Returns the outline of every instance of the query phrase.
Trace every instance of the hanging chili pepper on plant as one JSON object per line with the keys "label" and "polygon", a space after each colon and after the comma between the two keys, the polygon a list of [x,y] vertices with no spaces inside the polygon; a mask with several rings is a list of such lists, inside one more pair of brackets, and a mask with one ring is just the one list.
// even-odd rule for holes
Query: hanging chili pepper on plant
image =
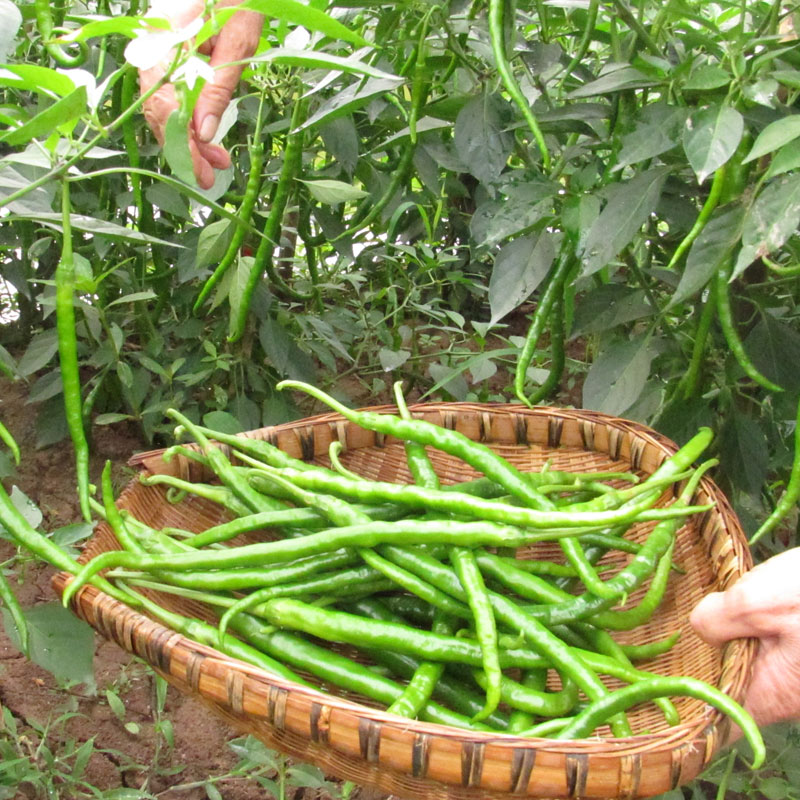
{"label": "hanging chili pepper on plant", "polygon": [[35,0],[34,11],[38,30],[42,38],[44,47],[48,54],[60,67],[71,68],[81,66],[86,60],[88,56],[88,47],[85,42],[75,42],[71,44],[78,50],[70,55],[63,45],[53,41],[54,35],[68,32],[63,29],[55,26],[50,0]]}
{"label": "hanging chili pepper on plant", "polygon": [[55,274],[56,290],[56,316],[59,356],[67,424],[74,445],[79,500],[82,514],[86,521],[92,521],[89,503],[89,449],[84,428],[74,305],[75,283],[75,271],[72,246],[71,209],[68,182],[62,181],[62,223],[63,237],[61,255]]}

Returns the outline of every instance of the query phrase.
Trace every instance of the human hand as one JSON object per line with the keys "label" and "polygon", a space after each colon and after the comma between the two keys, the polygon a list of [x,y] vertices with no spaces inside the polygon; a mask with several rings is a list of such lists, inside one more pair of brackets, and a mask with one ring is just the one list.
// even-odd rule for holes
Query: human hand
{"label": "human hand", "polygon": [[780,721],[800,719],[800,548],[795,548],[765,561],[746,574],[726,592],[711,593],[701,600],[690,615],[690,622],[702,639],[717,647],[734,638],[752,637],[760,639],[752,679],[748,688],[744,705],[760,726]]}
{"label": "human hand", "polygon": [[[216,68],[213,82],[206,83],[198,98],[189,127],[188,142],[196,180],[201,188],[208,189],[215,183],[214,169],[226,169],[230,164],[230,158],[225,148],[212,142],[221,118],[238,84],[243,67],[229,63],[245,59],[254,53],[257,47],[263,25],[263,14],[245,10],[234,13],[219,33],[201,45],[200,51],[210,57],[210,67]],[[160,87],[144,104],[144,115],[158,142],[163,146],[168,117],[179,105],[174,86],[167,83]],[[202,0],[175,0],[170,6],[168,16],[176,30],[183,28],[203,13],[205,4]],[[161,64],[139,72],[140,92],[145,93],[164,77],[165,69]],[[241,0],[219,0],[218,8],[240,4]]]}

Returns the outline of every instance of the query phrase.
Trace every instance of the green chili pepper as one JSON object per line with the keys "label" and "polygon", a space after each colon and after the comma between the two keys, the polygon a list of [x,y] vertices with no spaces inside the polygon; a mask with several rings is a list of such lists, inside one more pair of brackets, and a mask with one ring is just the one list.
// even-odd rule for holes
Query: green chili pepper
{"label": "green chili pepper", "polygon": [[[0,600],[7,610],[15,627],[19,641],[19,646],[21,651],[26,657],[30,658],[29,644],[29,631],[26,618],[17,598],[13,591],[9,582],[5,575],[0,570]],[[3,510],[0,506],[0,519],[2,519]]]}
{"label": "green chili pepper", "polygon": [[576,68],[581,65],[587,53],[594,34],[597,22],[599,7],[599,0],[590,0],[587,12],[587,18],[580,41],[573,57],[567,66],[562,76],[559,81],[558,88],[560,89]]}
{"label": "green chili pepper", "polygon": [[554,304],[558,302],[557,298],[563,293],[563,287],[570,272],[575,264],[573,249],[571,243],[565,243],[561,253],[548,278],[544,290],[541,295],[516,366],[514,386],[516,397],[528,406],[533,405],[524,392],[527,370],[533,357],[539,339],[550,317]]}
{"label": "green chili pepper", "polygon": [[721,328],[729,348],[745,375],[756,383],[769,391],[776,392],[782,392],[782,388],[764,376],[752,362],[745,350],[744,345],[736,329],[731,304],[729,282],[733,269],[733,258],[726,258],[717,271],[715,278],[716,300],[716,308]]}
{"label": "green chili pepper", "polygon": [[639,703],[664,695],[688,696],[702,700],[727,715],[740,727],[753,751],[754,757],[751,767],[755,769],[761,766],[765,759],[765,747],[759,728],[749,714],[737,703],[728,696],[708,684],[690,677],[654,677],[646,681],[639,682],[617,690],[612,694],[591,703],[589,707],[575,717],[555,738],[563,739],[587,738],[596,728],[607,721],[609,714],[618,712]]}
{"label": "green chili pepper", "polygon": [[311,295],[302,294],[289,287],[274,268],[273,252],[279,241],[284,214],[292,189],[292,185],[302,166],[304,131],[298,129],[304,117],[307,106],[307,100],[299,99],[295,102],[290,121],[283,158],[283,166],[272,199],[271,209],[263,231],[263,237],[260,242],[236,307],[232,307],[228,338],[229,343],[238,341],[244,333],[247,318],[254,293],[262,276],[266,272],[274,288],[295,300],[304,301],[311,299]]}
{"label": "green chili pepper", "polygon": [[249,225],[253,212],[258,200],[262,179],[262,169],[264,161],[264,150],[260,135],[261,113],[258,114],[252,145],[249,147],[250,161],[250,171],[243,198],[238,213],[240,221],[244,224],[235,228],[230,242],[220,262],[204,284],[194,303],[193,312],[198,314],[204,302],[226,273],[238,256],[247,232],[245,225]]}
{"label": "green chili pepper", "polygon": [[62,225],[63,233],[61,254],[55,275],[56,287],[56,321],[58,336],[58,346],[66,419],[74,448],[79,500],[82,514],[86,521],[92,521],[89,505],[89,449],[83,424],[82,403],[74,306],[75,286],[75,272],[72,243],[71,208],[68,182],[62,181]]}
{"label": "green chili pepper", "polygon": [[794,437],[794,457],[789,479],[784,492],[773,511],[748,541],[751,546],[760,540],[764,535],[773,530],[776,526],[796,505],[800,499],[800,403],[797,410]]}
{"label": "green chili pepper", "polygon": [[542,159],[542,165],[545,171],[550,169],[551,161],[549,152],[541,130],[529,103],[523,94],[515,78],[506,52],[504,22],[505,6],[506,0],[489,0],[488,7],[488,19],[490,39],[496,67],[504,86],[524,118],[538,146]]}
{"label": "green chili pepper", "polygon": [[51,57],[60,67],[73,68],[81,66],[86,60],[88,56],[88,47],[84,41],[71,43],[78,51],[70,55],[63,46],[52,39],[54,35],[68,32],[54,26],[51,3],[47,0],[34,0],[34,10],[37,27],[43,41],[44,48]]}
{"label": "green chili pepper", "polygon": [[20,466],[21,456],[19,447],[13,436],[2,422],[0,422],[0,439],[6,446],[10,450],[16,465]]}

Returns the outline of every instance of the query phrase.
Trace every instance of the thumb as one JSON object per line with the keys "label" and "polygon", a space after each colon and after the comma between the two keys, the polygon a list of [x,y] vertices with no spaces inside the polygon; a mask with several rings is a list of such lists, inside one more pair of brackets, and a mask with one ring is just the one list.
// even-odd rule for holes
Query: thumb
{"label": "thumb", "polygon": [[731,596],[729,592],[715,592],[705,596],[696,606],[691,613],[689,620],[696,633],[704,640],[717,648],[729,640],[757,635],[750,620],[731,601]]}

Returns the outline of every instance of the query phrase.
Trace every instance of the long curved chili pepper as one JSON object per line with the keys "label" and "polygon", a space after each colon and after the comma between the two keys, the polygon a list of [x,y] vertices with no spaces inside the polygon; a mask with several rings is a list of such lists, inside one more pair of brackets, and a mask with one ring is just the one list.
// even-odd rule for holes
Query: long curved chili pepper
{"label": "long curved chili pepper", "polygon": [[758,542],[764,535],[773,530],[776,526],[796,505],[800,499],[800,403],[797,410],[794,437],[794,456],[789,479],[784,492],[771,514],[767,518],[749,540],[751,546]]}
{"label": "long curved chili pepper", "polygon": [[665,269],[673,269],[705,227],[719,202],[726,179],[726,169],[724,165],[716,170],[707,198],[692,227],[676,248]]}
{"label": "long curved chili pepper", "polygon": [[[250,163],[250,171],[243,199],[239,207],[238,217],[244,224],[249,225],[255,207],[258,201],[262,180],[262,169],[264,161],[264,147],[257,130],[249,147]],[[204,302],[227,272],[238,256],[247,231],[246,225],[236,226],[230,242],[220,262],[204,284],[193,305],[193,313],[198,314]],[[261,115],[259,115],[256,128],[260,127]]]}
{"label": "long curved chili pepper", "polygon": [[525,392],[526,373],[534,354],[539,339],[551,315],[552,308],[563,288],[566,278],[574,266],[574,256],[571,245],[566,243],[547,281],[546,287],[541,295],[527,334],[526,339],[516,365],[514,385],[516,397],[528,406],[532,405]]}
{"label": "long curved chili pepper", "polygon": [[61,198],[63,235],[61,254],[55,274],[56,290],[56,321],[58,336],[58,348],[66,418],[74,449],[78,492],[81,511],[85,521],[91,521],[91,513],[89,505],[89,448],[83,424],[82,402],[74,305],[75,293],[75,271],[72,242],[71,208],[68,182],[63,181]]}
{"label": "long curved chili pepper", "polygon": [[42,39],[45,50],[60,67],[73,68],[81,66],[86,60],[88,56],[88,47],[85,42],[73,42],[78,51],[72,54],[68,53],[62,45],[52,40],[55,34],[66,32],[56,27],[53,20],[51,4],[49,0],[34,0],[34,10],[37,27]]}
{"label": "long curved chili pepper", "polygon": [[488,7],[488,19],[490,40],[497,70],[504,86],[523,116],[536,142],[541,155],[543,168],[547,171],[550,169],[551,159],[542,131],[528,101],[523,94],[515,78],[506,52],[504,23],[505,5],[506,0],[489,0]]}
{"label": "long curved chili pepper", "polygon": [[11,453],[15,463],[18,467],[20,465],[21,457],[20,449],[14,437],[2,422],[0,422],[0,440],[8,448]]}
{"label": "long curved chili pepper", "polygon": [[721,328],[729,348],[745,375],[762,387],[773,392],[780,392],[784,389],[763,375],[752,362],[745,349],[735,325],[731,304],[729,281],[733,268],[733,262],[732,258],[727,258],[719,268],[715,276],[716,298],[716,308]]}
{"label": "long curved chili pepper", "polygon": [[527,400],[530,406],[537,405],[549,397],[557,388],[561,380],[566,363],[566,356],[565,345],[566,333],[564,307],[565,303],[563,283],[561,289],[553,303],[550,322],[550,340],[551,360],[547,378],[532,394]]}
{"label": "long curved chili pepper", "polygon": [[558,86],[559,90],[577,67],[582,63],[587,53],[593,37],[596,27],[599,9],[599,0],[590,0],[587,12],[587,18],[580,41],[573,57],[569,63],[559,81]]}
{"label": "long curved chili pepper", "polygon": [[[14,592],[6,576],[0,570],[0,602],[4,605],[10,616],[16,630],[19,641],[20,650],[26,657],[30,657],[29,644],[29,631],[26,619],[24,613]],[[2,515],[2,509],[0,509],[0,518]]]}
{"label": "long curved chili pepper", "polygon": [[653,677],[648,680],[632,684],[617,690],[612,694],[592,703],[572,720],[555,738],[560,739],[586,738],[599,726],[606,722],[610,714],[629,708],[633,705],[650,700],[660,695],[688,696],[702,700],[727,715],[740,727],[753,751],[752,768],[757,768],[763,764],[766,755],[764,742],[760,730],[751,716],[730,697],[709,684],[690,677]]}

